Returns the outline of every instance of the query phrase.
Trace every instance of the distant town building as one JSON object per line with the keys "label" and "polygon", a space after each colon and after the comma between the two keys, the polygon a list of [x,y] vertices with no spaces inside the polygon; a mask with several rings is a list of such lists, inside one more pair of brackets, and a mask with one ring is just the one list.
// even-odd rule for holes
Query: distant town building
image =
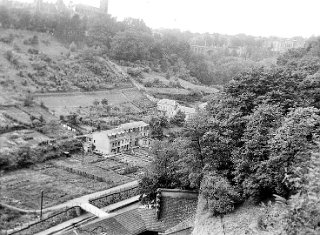
{"label": "distant town building", "polygon": [[[223,39],[217,42],[216,35],[206,35],[207,39],[202,36],[195,37],[190,40],[190,45],[191,49],[194,53],[206,55],[210,55],[215,52],[218,52],[222,50],[225,50],[232,54],[234,54],[237,56],[242,56],[246,55],[247,51],[248,44],[244,41],[241,45],[232,45],[231,41],[232,37],[235,38],[238,36],[229,36],[219,35]],[[301,37],[287,38],[281,38],[271,37],[267,38],[259,37],[251,37],[256,42],[261,42],[257,44],[264,48],[268,49],[273,52],[281,53],[291,49],[303,47],[305,45],[306,39]]]}
{"label": "distant town building", "polygon": [[177,101],[167,99],[163,99],[159,101],[158,100],[157,107],[158,111],[162,112],[166,117],[170,119],[174,117],[179,110],[186,114],[186,121],[190,119],[190,117],[196,113],[196,110],[193,108],[188,107],[180,105]]}
{"label": "distant town building", "polygon": [[101,153],[106,154],[117,153],[130,150],[131,149],[139,146],[144,147],[148,147],[150,143],[149,138],[149,125],[142,121],[137,122],[125,123],[114,129],[96,132],[93,133],[87,136],[87,141],[95,146],[95,150]]}
{"label": "distant town building", "polygon": [[284,52],[290,49],[299,48],[304,46],[305,45],[305,41],[304,40],[286,39],[279,39],[271,42],[271,50],[275,52]]}
{"label": "distant town building", "polygon": [[41,13],[46,14],[54,14],[62,12],[66,12],[70,14],[78,14],[81,16],[85,16],[89,17],[104,14],[108,14],[108,0],[100,0],[100,7],[95,7],[81,4],[71,5],[66,6],[63,0],[56,0],[56,2],[50,2],[46,0],[35,0],[31,3],[12,0],[0,0],[0,5],[4,5],[10,8],[22,8]]}
{"label": "distant town building", "polygon": [[74,8],[74,11],[80,15],[83,16],[91,17],[96,15],[107,14],[108,14],[108,0],[100,0],[100,6],[99,8],[87,5],[80,4],[76,4]]}
{"label": "distant town building", "polygon": [[108,0],[100,0],[100,9],[103,13],[108,14]]}

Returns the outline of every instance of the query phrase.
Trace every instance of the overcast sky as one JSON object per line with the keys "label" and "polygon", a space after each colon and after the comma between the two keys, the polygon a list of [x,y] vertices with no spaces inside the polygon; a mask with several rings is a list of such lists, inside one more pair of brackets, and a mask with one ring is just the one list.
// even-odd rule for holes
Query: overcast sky
{"label": "overcast sky", "polygon": [[[211,33],[232,34],[244,33],[249,35],[262,36],[279,36],[284,37],[301,36],[308,37],[312,35],[320,35],[320,12],[320,0],[109,0],[109,13],[119,19],[126,17],[142,18],[150,28],[178,28],[182,30],[189,30],[193,32],[207,32]],[[76,3],[82,3],[95,6],[99,6],[100,0],[72,0]]]}

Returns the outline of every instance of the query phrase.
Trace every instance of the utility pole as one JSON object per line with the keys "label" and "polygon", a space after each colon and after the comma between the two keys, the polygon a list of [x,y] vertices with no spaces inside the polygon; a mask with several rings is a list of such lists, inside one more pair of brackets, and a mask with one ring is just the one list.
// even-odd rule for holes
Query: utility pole
{"label": "utility pole", "polygon": [[42,220],[42,216],[43,202],[43,197],[44,193],[45,192],[41,191],[40,207],[40,222]]}

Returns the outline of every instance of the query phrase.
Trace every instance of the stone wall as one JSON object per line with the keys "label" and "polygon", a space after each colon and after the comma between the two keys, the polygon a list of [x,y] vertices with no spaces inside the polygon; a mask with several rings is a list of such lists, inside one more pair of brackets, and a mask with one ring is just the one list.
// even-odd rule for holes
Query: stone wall
{"label": "stone wall", "polygon": [[102,208],[107,206],[124,200],[138,195],[139,193],[138,187],[136,185],[135,187],[122,190],[120,190],[111,194],[100,197],[89,201],[91,204],[99,208]]}

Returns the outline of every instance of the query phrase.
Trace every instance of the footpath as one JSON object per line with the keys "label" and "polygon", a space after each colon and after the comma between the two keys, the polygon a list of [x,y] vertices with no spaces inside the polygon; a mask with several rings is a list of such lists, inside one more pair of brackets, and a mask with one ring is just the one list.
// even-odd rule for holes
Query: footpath
{"label": "footpath", "polygon": [[[129,187],[133,187],[138,186],[138,181],[134,181],[124,184],[105,190],[82,196],[68,201],[64,203],[60,204],[50,207],[45,208],[41,211],[44,213],[65,208],[68,207],[80,206],[82,204],[90,202],[88,201],[90,200],[98,198],[102,196],[114,193],[127,188]],[[0,203],[1,206],[6,207],[10,209],[25,213],[40,213],[40,210],[33,210],[23,209],[3,203]]]}
{"label": "footpath", "polygon": [[36,235],[44,235],[61,234],[76,228],[83,224],[88,223],[94,223],[97,221],[104,219],[109,218],[122,213],[139,207],[141,205],[138,203],[139,199],[139,195],[119,202],[100,209],[102,211],[106,214],[103,218],[98,218],[95,216],[89,213],[67,221],[65,222],[50,228],[46,230],[35,234]]}

